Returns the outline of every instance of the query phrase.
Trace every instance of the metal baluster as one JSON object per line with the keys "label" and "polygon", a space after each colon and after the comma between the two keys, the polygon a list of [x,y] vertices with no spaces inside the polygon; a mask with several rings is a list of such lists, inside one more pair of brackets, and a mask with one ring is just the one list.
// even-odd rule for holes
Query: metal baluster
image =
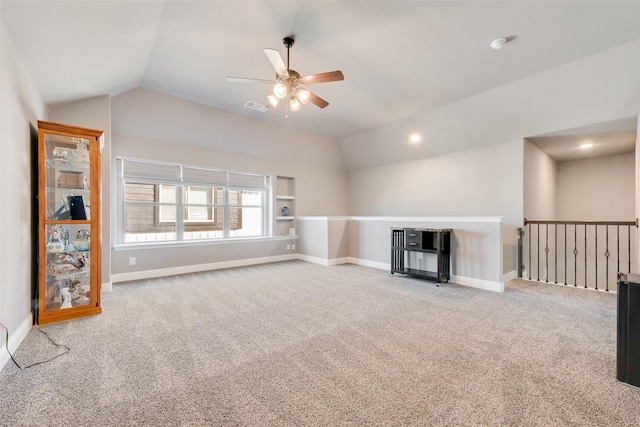
{"label": "metal baluster", "polygon": [[578,286],[577,285],[577,254],[579,253],[577,249],[577,224],[575,224],[574,227],[574,252],[573,250],[574,258],[574,287]]}
{"label": "metal baluster", "polygon": [[527,279],[530,279],[531,277],[532,272],[531,253],[531,242],[532,238],[531,229],[531,224],[528,224],[529,230],[528,236],[529,236],[528,242],[529,244],[529,249],[528,253],[529,257],[529,264],[528,262],[529,267],[529,271]]}
{"label": "metal baluster", "polygon": [[554,237],[555,241],[554,254],[555,261],[554,266],[554,281],[556,285],[557,283],[557,235],[557,224],[555,224],[554,227]]}
{"label": "metal baluster", "polygon": [[537,278],[538,282],[540,279],[539,275],[540,263],[540,229],[539,231],[540,226],[538,223],[537,230]]}
{"label": "metal baluster", "polygon": [[548,257],[549,253],[548,240],[548,224],[546,224],[545,227],[545,280],[548,284],[549,272],[549,266],[548,268],[549,262]]}
{"label": "metal baluster", "polygon": [[565,276],[564,285],[567,285],[567,226],[568,225],[564,224],[564,270]]}
{"label": "metal baluster", "polygon": [[631,273],[631,226],[628,226],[628,273]]}
{"label": "metal baluster", "polygon": [[610,291],[609,290],[608,284],[609,272],[609,259],[610,253],[608,249],[609,244],[609,240],[608,235],[609,227],[607,224],[606,229],[606,252],[605,250],[606,264],[606,292]]}
{"label": "metal baluster", "polygon": [[597,248],[597,223],[594,227],[595,231],[595,290],[598,290],[598,275],[597,277],[598,270],[598,266],[597,257],[598,253]]}
{"label": "metal baluster", "polygon": [[621,272],[620,271],[620,242],[619,231],[620,227],[618,224],[617,229],[617,273]]}
{"label": "metal baluster", "polygon": [[585,258],[585,275],[584,282],[585,280],[584,288],[587,288],[587,225],[585,224],[584,228],[585,234],[584,238],[585,242],[585,252],[584,256]]}

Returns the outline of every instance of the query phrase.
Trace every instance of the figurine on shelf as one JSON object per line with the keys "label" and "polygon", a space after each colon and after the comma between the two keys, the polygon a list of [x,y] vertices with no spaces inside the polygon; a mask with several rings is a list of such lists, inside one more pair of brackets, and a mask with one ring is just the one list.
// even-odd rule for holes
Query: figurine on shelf
{"label": "figurine on shelf", "polygon": [[78,138],[74,138],[74,141],[77,145],[75,161],[79,163],[89,163],[89,153],[87,149],[86,145],[83,139]]}
{"label": "figurine on shelf", "polygon": [[59,253],[64,251],[64,245],[60,238],[60,231],[55,227],[53,227],[48,230],[49,240],[46,246],[46,251],[49,253]]}
{"label": "figurine on shelf", "polygon": [[63,286],[60,290],[60,294],[62,298],[62,304],[60,308],[60,309],[71,308],[72,308],[71,301],[71,296],[68,288]]}
{"label": "figurine on shelf", "polygon": [[86,251],[90,250],[90,235],[89,230],[84,229],[78,231],[75,239],[73,243],[75,247],[78,251]]}
{"label": "figurine on shelf", "polygon": [[53,151],[53,153],[54,159],[58,160],[62,160],[66,161],[68,156],[67,150],[63,148],[59,147],[55,147]]}
{"label": "figurine on shelf", "polygon": [[73,266],[74,268],[79,269],[83,267],[84,265],[84,261],[79,255],[77,260],[74,260],[72,255],[68,253],[64,252],[65,253],[60,253],[56,258],[56,259],[55,263],[60,264],[68,264]]}
{"label": "figurine on shelf", "polygon": [[69,230],[64,228],[60,227],[62,231],[61,232],[61,237],[64,243],[64,252],[71,252],[75,251],[75,247],[70,243]]}
{"label": "figurine on shelf", "polygon": [[82,286],[80,281],[76,279],[70,279],[69,282],[69,291],[71,299],[72,304],[77,305],[85,304],[89,302],[89,298],[87,297],[87,293],[86,289]]}
{"label": "figurine on shelf", "polygon": [[57,255],[55,260],[47,265],[47,274],[57,276],[70,273],[81,269],[87,265],[87,258],[82,254],[78,255],[76,261],[70,253],[62,252]]}

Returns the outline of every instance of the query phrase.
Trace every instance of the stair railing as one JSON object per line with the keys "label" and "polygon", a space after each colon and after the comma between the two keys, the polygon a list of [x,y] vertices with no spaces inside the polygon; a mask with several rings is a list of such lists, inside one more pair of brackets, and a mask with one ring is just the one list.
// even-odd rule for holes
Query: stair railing
{"label": "stair railing", "polygon": [[518,276],[532,280],[579,286],[601,290],[604,282],[604,290],[608,292],[611,284],[615,284],[619,272],[637,271],[636,249],[638,220],[632,221],[564,221],[530,220],[524,219],[524,228],[518,228]]}

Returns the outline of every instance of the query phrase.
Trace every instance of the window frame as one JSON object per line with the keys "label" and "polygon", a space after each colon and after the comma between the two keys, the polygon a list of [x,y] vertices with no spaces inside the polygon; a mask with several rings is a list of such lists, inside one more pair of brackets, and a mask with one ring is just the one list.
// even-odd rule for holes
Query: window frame
{"label": "window frame", "polygon": [[[116,183],[118,211],[116,222],[116,245],[216,242],[233,239],[257,239],[271,237],[272,210],[272,175],[237,171],[125,157],[116,157],[117,178]],[[155,206],[154,221],[161,225],[169,225],[175,222],[175,239],[126,241],[126,208],[134,205]],[[260,235],[232,236],[234,230],[230,229],[230,215],[232,208],[260,208]],[[147,185],[154,185],[156,195],[153,202],[145,201],[126,200],[125,188],[127,183]],[[216,220],[221,220],[222,228],[222,237],[185,238],[185,233],[190,233],[188,227],[209,226],[216,224]],[[261,193],[261,205],[239,203],[230,206],[228,194],[231,191],[248,191]],[[184,193],[190,187],[211,188],[211,203],[186,203]],[[206,207],[211,209],[212,221],[189,221],[185,217],[186,210],[190,207]],[[160,189],[163,185],[175,187],[176,203],[168,203],[160,200]],[[176,221],[160,220],[160,206],[176,206]],[[172,168],[169,178],[162,176],[162,167]],[[207,175],[213,176],[218,182],[206,182]],[[217,198],[217,190],[222,190],[222,205]],[[185,179],[185,170],[191,174],[192,179]],[[154,168],[159,168],[161,173],[154,177]],[[203,180],[193,179],[202,174]],[[149,171],[145,170],[145,165],[149,165]],[[238,229],[242,229],[242,221],[237,221],[241,224]],[[224,183],[220,179],[227,179]]]}

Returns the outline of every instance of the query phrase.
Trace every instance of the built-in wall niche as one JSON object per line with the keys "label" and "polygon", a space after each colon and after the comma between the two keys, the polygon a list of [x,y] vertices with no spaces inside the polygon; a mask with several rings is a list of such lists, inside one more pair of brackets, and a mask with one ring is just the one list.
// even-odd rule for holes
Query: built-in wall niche
{"label": "built-in wall niche", "polygon": [[275,201],[275,236],[294,236],[298,233],[296,232],[295,207],[295,178],[283,176],[276,176]]}

